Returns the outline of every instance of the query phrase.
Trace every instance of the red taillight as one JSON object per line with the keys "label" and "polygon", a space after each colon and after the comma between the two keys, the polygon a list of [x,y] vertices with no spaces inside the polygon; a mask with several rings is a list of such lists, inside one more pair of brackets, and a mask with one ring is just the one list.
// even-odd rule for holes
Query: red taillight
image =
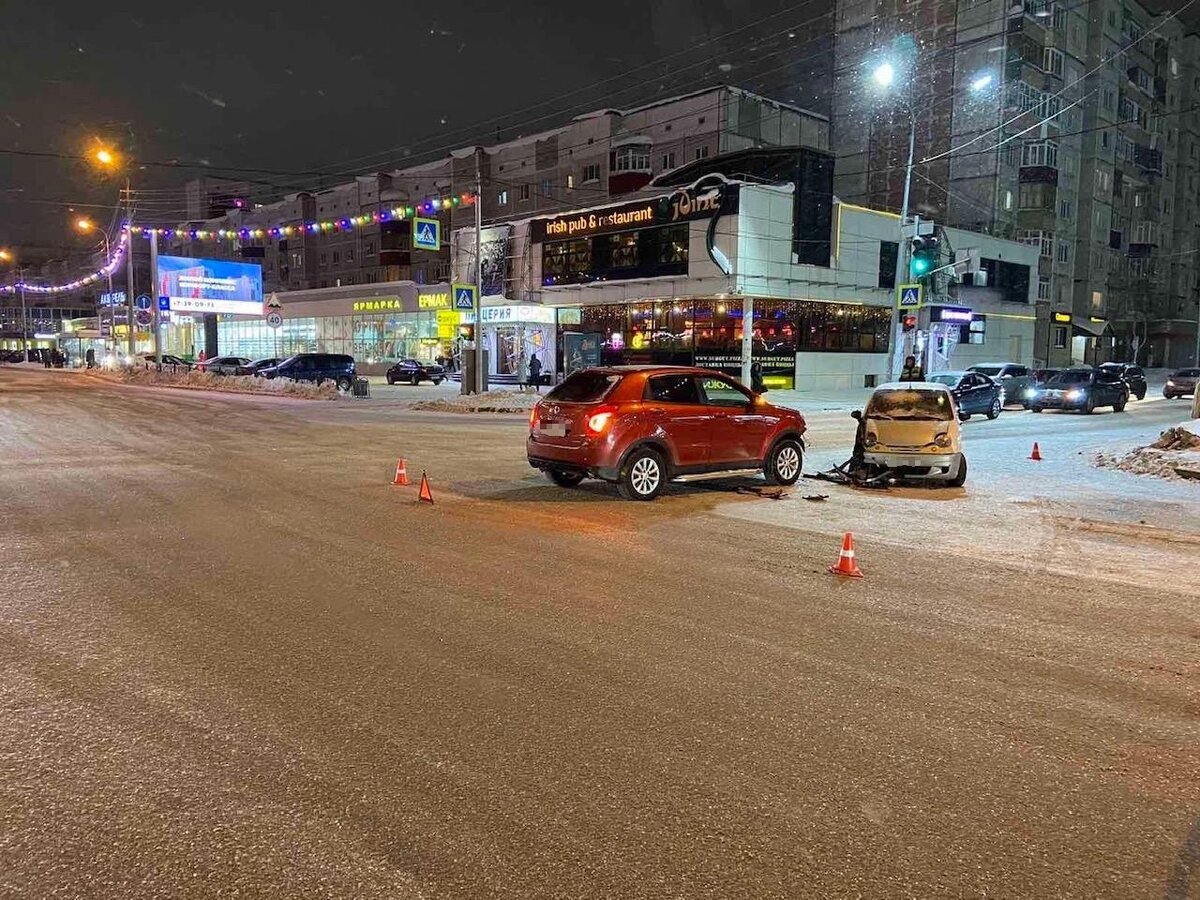
{"label": "red taillight", "polygon": [[598,435],[603,433],[609,426],[616,412],[610,409],[603,409],[593,413],[587,420],[587,432]]}
{"label": "red taillight", "polygon": [[539,404],[536,404],[531,410],[529,420],[529,425],[530,429],[536,428],[539,416]]}

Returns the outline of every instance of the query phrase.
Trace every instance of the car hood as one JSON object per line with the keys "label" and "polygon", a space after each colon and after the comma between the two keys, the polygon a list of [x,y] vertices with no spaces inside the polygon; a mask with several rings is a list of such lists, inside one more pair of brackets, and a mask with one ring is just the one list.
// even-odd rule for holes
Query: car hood
{"label": "car hood", "polygon": [[869,431],[874,433],[879,444],[891,447],[923,448],[926,444],[931,444],[939,433],[950,431],[952,423],[948,421],[916,421],[884,420],[869,418],[867,422]]}

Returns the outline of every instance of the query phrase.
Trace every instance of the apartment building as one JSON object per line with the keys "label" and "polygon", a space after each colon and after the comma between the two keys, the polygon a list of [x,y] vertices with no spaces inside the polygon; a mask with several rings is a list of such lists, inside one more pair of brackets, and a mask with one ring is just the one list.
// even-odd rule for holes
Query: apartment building
{"label": "apartment building", "polygon": [[[294,193],[272,204],[245,202],[240,181],[224,185],[211,179],[188,184],[189,212],[224,208],[222,216],[199,216],[180,226],[185,234],[169,244],[169,251],[194,256],[219,256],[262,261],[266,291],[297,290],[407,280],[429,285],[446,279],[451,267],[449,244],[439,254],[413,248],[409,222],[382,222],[360,228],[294,234],[284,239],[248,239],[215,243],[187,240],[187,230],[253,229],[362,215],[397,206],[412,206],[430,198],[455,196],[475,191],[477,169],[482,185],[482,216],[489,222],[590,205],[638,191],[653,178],[694,161],[739,150],[777,146],[799,146],[828,150],[829,124],[827,117],[734,87],[718,86],[627,109],[603,109],[580,115],[551,128],[489,146],[467,147],[423,164],[359,178],[325,189]],[[474,209],[464,206],[437,214],[448,230],[473,223]]]}
{"label": "apartment building", "polygon": [[[1132,358],[1145,365],[1175,365],[1191,361],[1197,328],[1196,228],[1186,214],[1200,166],[1188,147],[1195,126],[1197,40],[1176,21],[1153,15],[1132,0],[1099,0],[1083,5],[1055,0],[960,2],[956,0],[838,0],[832,146],[838,157],[835,190],[843,200],[899,210],[911,122],[915,143],[910,211],[944,224],[1026,242],[1039,248],[1037,361],[1050,364]],[[871,89],[870,74],[885,59],[899,68],[894,89]]]}

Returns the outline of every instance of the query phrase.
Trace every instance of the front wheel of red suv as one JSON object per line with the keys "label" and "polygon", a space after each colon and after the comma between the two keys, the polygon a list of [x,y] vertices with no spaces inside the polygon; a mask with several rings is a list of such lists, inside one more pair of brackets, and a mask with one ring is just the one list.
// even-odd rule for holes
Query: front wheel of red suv
{"label": "front wheel of red suv", "polygon": [[803,454],[800,444],[796,440],[786,439],[776,444],[772,450],[764,468],[767,481],[772,484],[788,486],[795,484],[801,475]]}
{"label": "front wheel of red suv", "polygon": [[664,461],[661,455],[651,448],[640,448],[633,451],[626,460],[620,474],[618,485],[619,492],[625,499],[645,501],[654,499],[662,490],[667,478]]}

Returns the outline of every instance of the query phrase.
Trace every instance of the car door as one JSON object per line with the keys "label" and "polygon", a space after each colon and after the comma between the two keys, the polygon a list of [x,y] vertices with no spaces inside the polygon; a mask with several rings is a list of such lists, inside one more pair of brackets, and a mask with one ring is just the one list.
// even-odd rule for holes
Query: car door
{"label": "car door", "polygon": [[644,399],[645,414],[654,428],[654,434],[664,438],[674,457],[673,463],[681,469],[693,469],[705,466],[709,460],[709,448],[712,436],[713,409],[702,402],[698,379],[690,373],[654,375],[648,378]]}
{"label": "car door", "polygon": [[1032,386],[1033,380],[1028,368],[1023,366],[1010,366],[1003,369],[999,380],[1002,402],[1006,404],[1021,401],[1026,390]]}
{"label": "car door", "polygon": [[755,404],[751,395],[727,379],[715,376],[700,378],[701,398],[712,411],[713,418],[709,462],[713,465],[744,465],[755,464],[761,461],[766,440],[775,423],[775,417],[766,415]]}
{"label": "car door", "polygon": [[982,386],[982,377],[974,373],[967,373],[962,378],[957,388],[954,392],[961,413],[974,414],[982,412],[980,398]]}

